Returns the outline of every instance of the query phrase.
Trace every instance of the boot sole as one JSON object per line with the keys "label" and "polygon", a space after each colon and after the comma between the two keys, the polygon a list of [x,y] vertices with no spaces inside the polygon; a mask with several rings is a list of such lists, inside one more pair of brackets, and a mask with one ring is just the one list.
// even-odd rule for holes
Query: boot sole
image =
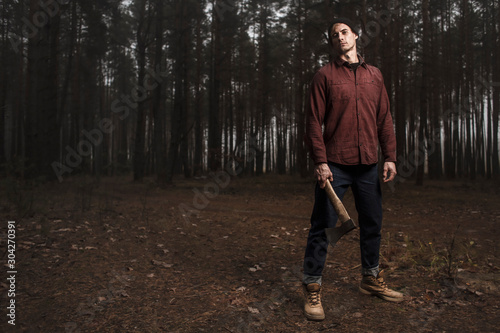
{"label": "boot sole", "polygon": [[378,293],[372,292],[371,292],[360,287],[359,286],[359,291],[363,294],[368,295],[375,296],[387,301],[391,302],[398,303],[404,300],[404,298],[396,298],[383,295]]}
{"label": "boot sole", "polygon": [[308,314],[304,312],[305,317],[309,320],[316,321],[323,321],[325,318],[324,314],[323,316],[316,316]]}

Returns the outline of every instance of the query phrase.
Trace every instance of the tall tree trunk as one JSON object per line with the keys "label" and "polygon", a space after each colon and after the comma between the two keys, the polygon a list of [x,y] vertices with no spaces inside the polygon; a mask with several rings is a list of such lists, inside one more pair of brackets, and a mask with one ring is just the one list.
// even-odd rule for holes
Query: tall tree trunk
{"label": "tall tree trunk", "polygon": [[[456,111],[451,108],[454,106],[452,92],[454,88],[453,83],[453,77],[447,74],[451,72],[451,62],[450,57],[443,57],[444,66],[442,74],[447,76],[443,78],[444,89],[443,104],[443,109],[446,110],[446,114],[443,120],[444,132],[444,161],[445,173],[447,178],[456,178],[456,160],[454,146],[455,134],[455,130],[458,124],[455,120],[455,116],[452,114]],[[450,27],[451,23],[451,7],[448,3],[442,7],[444,7],[441,19],[441,33],[443,36],[443,52],[448,55],[452,54],[452,40],[449,29],[444,29]]]}
{"label": "tall tree trunk", "polygon": [[[42,77],[39,73],[40,69],[44,67],[41,64],[41,47],[40,45],[41,33],[37,33],[28,40],[27,66],[26,79],[26,97],[27,103],[24,121],[25,135],[25,146],[24,155],[22,159],[24,163],[23,172],[24,176],[29,177],[35,176],[29,171],[37,168],[39,163],[41,150],[39,146],[40,139],[38,115],[38,96],[37,91],[39,88],[38,78]],[[38,1],[32,0],[30,2],[29,14],[30,22],[32,22],[33,16],[39,9]]]}
{"label": "tall tree trunk", "polygon": [[307,18],[307,13],[302,0],[298,1],[297,14],[298,23],[297,30],[298,35],[297,40],[297,56],[296,73],[295,108],[296,132],[295,145],[296,162],[298,165],[298,171],[302,177],[307,177],[309,174],[308,170],[307,151],[304,144],[305,126],[304,100],[305,94],[305,68],[308,68],[308,64],[306,60],[304,42],[303,23]]}
{"label": "tall tree trunk", "polygon": [[402,54],[401,42],[402,34],[402,21],[398,20],[395,24],[395,33],[394,50],[396,51],[395,76],[396,80],[395,85],[395,119],[396,135],[397,149],[398,163],[400,158],[405,159],[407,155],[406,148],[406,128],[407,118],[405,104],[405,95],[404,84],[405,80],[404,75],[405,71],[403,65],[405,62],[401,60]]}
{"label": "tall tree trunk", "polygon": [[[10,82],[10,76],[6,65],[10,63],[8,56],[10,53],[7,27],[10,25],[7,22],[7,2],[2,2],[0,10],[0,39],[2,51],[0,55],[0,62],[4,65],[0,67],[0,133],[3,133],[0,136],[0,170],[3,169],[3,165],[7,161],[6,157],[5,144],[9,145],[9,150],[12,150],[12,131],[3,131],[6,127],[6,121],[7,108],[9,108],[9,114],[12,114],[12,106],[7,104],[7,82]],[[11,115],[10,119],[12,119]]]}
{"label": "tall tree trunk", "polygon": [[179,157],[181,157],[181,163],[184,169],[184,176],[190,176],[191,172],[187,158],[187,151],[188,147],[187,143],[188,131],[187,121],[188,117],[188,104],[189,88],[187,55],[190,42],[190,33],[187,12],[189,8],[185,2],[177,2],[175,11],[177,14],[175,20],[175,37],[173,45],[174,51],[174,78],[175,82],[173,108],[171,116],[171,137],[168,155],[167,165],[168,173],[168,181],[171,182]]}
{"label": "tall tree trunk", "polygon": [[266,140],[270,140],[267,136],[267,121],[269,105],[269,92],[270,74],[268,70],[269,47],[268,42],[269,38],[268,25],[268,3],[258,6],[260,7],[259,20],[259,38],[258,81],[258,103],[256,119],[257,120],[258,146],[256,160],[256,174],[261,175],[264,171],[264,162],[266,150]]}
{"label": "tall tree trunk", "polygon": [[[154,136],[155,168],[157,176],[157,182],[163,186],[167,180],[166,159],[166,151],[164,135],[165,129],[165,110],[162,104],[163,90],[162,80],[156,80],[153,85],[157,86],[153,89],[152,106],[152,111],[154,122]],[[162,66],[163,62],[163,9],[163,0],[156,0],[155,4],[156,16],[155,39],[156,47],[155,45],[154,71],[163,72]]]}
{"label": "tall tree trunk", "polygon": [[[500,130],[499,126],[500,106],[500,87],[496,85],[493,89],[493,102],[492,121],[493,135],[492,142],[492,173],[496,175],[500,174],[500,168],[499,147],[498,143]],[[496,10],[497,18],[493,26],[494,26],[493,36],[495,43],[494,54],[495,54],[493,66],[493,80],[497,85],[500,81],[500,31],[499,27],[500,17],[500,4],[497,0],[497,6]]]}
{"label": "tall tree trunk", "polygon": [[473,148],[475,137],[474,125],[476,102],[474,96],[474,84],[473,79],[474,73],[472,49],[472,35],[469,10],[469,0],[462,0],[462,12],[464,23],[464,28],[465,32],[463,36],[464,37],[465,51],[465,80],[464,103],[466,110],[466,124],[465,141],[466,139],[465,154],[466,170],[467,174],[471,179],[475,179],[476,173],[476,152]]}
{"label": "tall tree trunk", "polygon": [[[146,121],[144,96],[140,96],[141,92],[137,91],[137,115],[135,141],[134,158],[134,181],[142,181],[145,171],[145,147]],[[146,9],[148,0],[138,0],[140,6],[139,23],[136,35],[136,40],[137,44],[136,49],[138,67],[137,86],[138,91],[139,87],[143,87],[146,71],[146,59],[147,41],[149,29],[149,21],[146,15]]]}
{"label": "tall tree trunk", "polygon": [[428,71],[431,64],[430,53],[430,38],[431,28],[429,14],[429,0],[422,0],[423,35],[422,40],[422,78],[420,94],[420,111],[419,118],[420,116],[418,135],[418,149],[417,151],[418,157],[416,161],[417,167],[417,172],[416,185],[423,185],[424,177],[426,143],[425,130],[426,132],[429,97],[428,87],[429,83],[429,76]]}
{"label": "tall tree trunk", "polygon": [[[430,78],[431,90],[430,96],[432,104],[429,110],[431,114],[430,125],[430,129],[428,132],[428,143],[427,143],[429,167],[429,177],[432,179],[439,179],[442,175],[442,160],[441,137],[441,117],[442,103],[441,103],[443,94],[442,89],[442,84],[440,79],[443,75],[443,67],[442,65],[435,67],[434,62],[441,64],[444,62],[441,56],[442,52],[441,48],[443,44],[442,35],[440,35],[438,40],[431,36],[431,54],[436,54],[438,55],[431,64],[426,64],[429,66],[434,66],[429,70],[438,75]],[[430,15],[430,20],[432,23],[433,17],[432,12]]]}
{"label": "tall tree trunk", "polygon": [[194,110],[195,117],[194,118],[195,125],[194,140],[194,153],[193,172],[195,176],[200,176],[203,172],[203,139],[204,141],[203,132],[203,102],[202,100],[203,96],[201,83],[202,77],[202,71],[204,58],[203,55],[203,45],[202,28],[203,12],[201,4],[197,1],[196,14],[196,72],[194,80],[195,101]]}
{"label": "tall tree trunk", "polygon": [[191,65],[189,61],[191,58],[191,30],[187,16],[187,11],[190,7],[186,5],[183,10],[182,33],[181,47],[182,57],[182,69],[181,73],[183,94],[182,92],[182,109],[179,114],[181,123],[181,130],[182,128],[180,147],[180,155],[185,179],[192,176],[192,164],[189,160],[189,133],[192,128],[190,122],[192,122],[190,115],[191,111],[190,106],[190,70]]}
{"label": "tall tree trunk", "polygon": [[[208,145],[208,167],[210,171],[215,171],[221,168],[221,136],[219,116],[220,112],[220,62],[221,56],[220,52],[221,48],[220,23],[220,19],[214,10],[213,12],[212,17],[212,26],[210,48],[211,46],[210,55],[209,93]],[[212,0],[213,6],[215,6],[216,0]]]}

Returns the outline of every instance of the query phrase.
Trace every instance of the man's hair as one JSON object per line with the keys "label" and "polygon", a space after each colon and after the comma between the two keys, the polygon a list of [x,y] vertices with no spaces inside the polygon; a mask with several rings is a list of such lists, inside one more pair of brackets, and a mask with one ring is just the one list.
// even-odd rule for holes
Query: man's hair
{"label": "man's hair", "polygon": [[350,26],[349,27],[353,33],[359,36],[359,34],[358,30],[354,24],[350,19],[343,17],[338,17],[340,18],[335,18],[331,24],[328,30],[328,41],[330,45],[332,45],[332,41],[331,36],[332,38],[332,33],[333,27],[337,24],[342,23],[348,26]]}

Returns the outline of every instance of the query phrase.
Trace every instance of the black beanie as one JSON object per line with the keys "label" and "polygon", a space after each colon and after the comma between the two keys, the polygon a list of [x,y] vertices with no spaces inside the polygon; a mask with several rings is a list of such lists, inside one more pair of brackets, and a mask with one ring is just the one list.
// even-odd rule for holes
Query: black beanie
{"label": "black beanie", "polygon": [[328,40],[330,44],[332,43],[331,40],[331,32],[334,25],[340,23],[347,24],[345,25],[349,26],[353,33],[359,36],[359,33],[354,24],[350,19],[342,17],[338,17],[340,18],[335,18],[331,24],[328,31]]}

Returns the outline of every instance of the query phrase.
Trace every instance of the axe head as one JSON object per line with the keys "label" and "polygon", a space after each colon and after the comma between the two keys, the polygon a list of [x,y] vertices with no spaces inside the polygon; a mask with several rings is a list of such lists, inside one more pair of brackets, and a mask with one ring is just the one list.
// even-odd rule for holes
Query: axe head
{"label": "axe head", "polygon": [[346,221],[341,223],[340,226],[332,228],[326,228],[325,231],[329,243],[333,246],[335,246],[338,241],[342,236],[355,229],[356,229],[356,226],[352,220],[353,219],[350,219]]}

